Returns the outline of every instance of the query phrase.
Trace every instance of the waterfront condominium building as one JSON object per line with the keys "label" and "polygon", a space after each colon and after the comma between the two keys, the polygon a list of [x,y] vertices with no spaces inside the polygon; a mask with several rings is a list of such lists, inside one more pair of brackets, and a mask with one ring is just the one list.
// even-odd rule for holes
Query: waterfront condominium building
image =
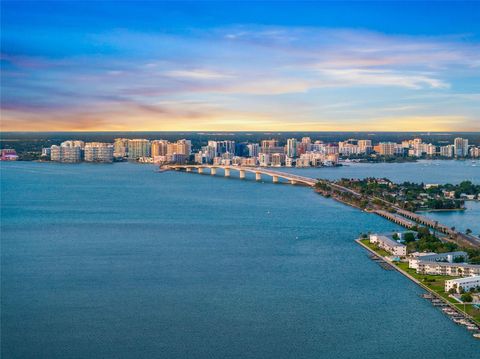
{"label": "waterfront condominium building", "polygon": [[454,147],[454,145],[447,145],[445,146],[441,146],[440,149],[440,156],[445,157],[449,157],[449,158],[453,157],[455,152]]}
{"label": "waterfront condominium building", "polygon": [[468,139],[459,138],[459,137],[454,139],[454,145],[455,157],[466,157],[468,154]]}
{"label": "waterfront condominium building", "polygon": [[479,158],[480,156],[480,147],[471,147],[469,151],[470,151],[469,153],[472,158]]}
{"label": "waterfront condominium building", "polygon": [[173,143],[168,143],[167,146],[167,156],[178,155],[186,156],[187,157],[191,155],[191,141],[189,140],[183,139]]}
{"label": "waterfront condominium building", "polygon": [[166,156],[167,154],[168,143],[170,143],[166,140],[155,140],[151,142],[151,155],[152,157],[161,156]]}
{"label": "waterfront condominium building", "polygon": [[381,155],[388,156],[392,156],[397,154],[398,153],[397,148],[398,145],[396,143],[392,142],[382,142],[378,144],[378,153]]}
{"label": "waterfront condominium building", "polygon": [[84,154],[84,160],[87,162],[96,162],[109,163],[113,162],[114,145],[107,143],[95,142],[85,143]]}
{"label": "waterfront condominium building", "polygon": [[129,139],[123,138],[118,138],[114,140],[114,156],[117,157],[127,157],[128,155],[128,145]]}
{"label": "waterfront condominium building", "polygon": [[141,157],[149,157],[150,155],[150,141],[145,139],[130,139],[132,140],[128,140],[128,144],[127,155],[129,159],[137,159]]}
{"label": "waterfront condominium building", "polygon": [[372,150],[372,141],[370,140],[358,140],[358,145],[359,153],[364,153],[369,154]]}
{"label": "waterfront condominium building", "polygon": [[76,141],[71,140],[62,142],[60,146],[55,145],[51,146],[50,151],[50,159],[53,161],[71,163],[80,162],[82,159],[84,145],[84,141]]}

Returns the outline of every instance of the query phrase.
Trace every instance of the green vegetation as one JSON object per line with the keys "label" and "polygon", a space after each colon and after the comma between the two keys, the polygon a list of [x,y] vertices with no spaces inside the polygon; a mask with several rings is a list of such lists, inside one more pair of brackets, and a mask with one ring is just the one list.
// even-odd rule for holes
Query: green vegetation
{"label": "green vegetation", "polygon": [[[445,281],[456,277],[449,276],[431,275],[417,274],[415,270],[408,268],[408,262],[398,262],[395,263],[397,267],[410,275],[421,283],[427,288],[439,295],[460,310],[468,314],[480,325],[480,310],[476,308],[471,304],[457,303],[459,302],[449,296],[450,293],[444,291],[445,285]],[[365,239],[360,241],[366,245],[380,255],[384,255],[379,251],[378,251],[372,246],[367,244]]]}
{"label": "green vegetation", "polygon": [[384,250],[380,248],[376,245],[369,242],[369,239],[361,239],[360,241],[365,245],[379,254],[379,255],[384,256],[390,256],[391,254]]}
{"label": "green vegetation", "polygon": [[374,197],[378,200],[372,202],[378,206],[382,206],[382,200],[399,207],[413,212],[419,210],[441,210],[464,209],[464,202],[461,198],[461,194],[470,195],[478,195],[480,192],[480,185],[476,185],[469,181],[465,181],[457,185],[448,184],[442,185],[425,186],[423,183],[416,183],[406,182],[399,184],[394,183],[386,178],[378,178],[352,179],[343,178],[336,182],[342,186],[352,189],[365,196]]}
{"label": "green vegetation", "polygon": [[457,244],[449,242],[442,242],[439,238],[432,234],[428,228],[424,227],[416,227],[411,229],[417,231],[418,240],[411,241],[407,242],[407,249],[409,253],[416,252],[429,252],[442,253],[460,250]]}
{"label": "green vegetation", "polygon": [[473,298],[471,294],[469,293],[465,293],[461,295],[461,298],[462,302],[471,303],[473,300]]}
{"label": "green vegetation", "polygon": [[[405,241],[407,245],[407,249],[409,253],[416,252],[429,252],[442,253],[454,251],[463,251],[467,252],[469,258],[468,262],[472,264],[480,264],[480,249],[461,247],[454,243],[450,242],[442,242],[439,238],[432,234],[428,228],[424,227],[417,227],[412,228],[412,230],[417,231],[418,240],[414,241]],[[457,258],[455,261],[460,262],[464,260],[464,258]]]}

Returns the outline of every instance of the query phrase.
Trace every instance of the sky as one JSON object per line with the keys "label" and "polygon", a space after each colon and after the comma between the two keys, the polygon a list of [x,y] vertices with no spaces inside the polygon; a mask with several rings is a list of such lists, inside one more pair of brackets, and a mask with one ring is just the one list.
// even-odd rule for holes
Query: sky
{"label": "sky", "polygon": [[356,2],[316,2],[258,1],[252,2],[110,1],[1,1],[1,131],[401,131],[480,131],[480,2],[412,1]]}

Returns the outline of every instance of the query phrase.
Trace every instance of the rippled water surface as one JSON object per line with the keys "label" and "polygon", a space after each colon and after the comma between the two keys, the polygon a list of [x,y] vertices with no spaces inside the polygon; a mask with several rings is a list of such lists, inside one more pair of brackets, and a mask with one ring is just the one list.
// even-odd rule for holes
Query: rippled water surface
{"label": "rippled water surface", "polygon": [[[2,355],[6,358],[79,358],[97,357],[128,358],[433,358],[455,357],[474,358],[480,351],[480,342],[419,296],[423,291],[399,273],[380,269],[353,240],[361,231],[384,231],[396,228],[393,224],[377,216],[364,213],[317,195],[308,188],[172,172],[157,173],[154,167],[124,163],[111,165],[66,165],[17,162],[1,164],[1,271]],[[435,166],[418,167],[418,176],[430,182],[438,182],[442,173]],[[396,167],[369,167],[369,173],[383,168],[400,179],[405,177],[409,167],[402,164]],[[354,176],[356,166],[325,170],[330,176]],[[459,181],[460,177],[456,171],[450,180]],[[474,177],[477,172],[465,172],[467,176]]]}

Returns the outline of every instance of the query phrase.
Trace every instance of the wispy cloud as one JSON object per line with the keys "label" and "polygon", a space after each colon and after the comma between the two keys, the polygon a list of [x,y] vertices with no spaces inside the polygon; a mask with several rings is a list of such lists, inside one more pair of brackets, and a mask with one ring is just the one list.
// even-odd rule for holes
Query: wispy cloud
{"label": "wispy cloud", "polygon": [[[7,47],[2,55],[2,105],[3,128],[9,130],[52,126],[56,128],[113,129],[134,124],[135,128],[164,129],[172,126],[205,129],[234,129],[230,124],[246,129],[267,129],[308,126],[319,128],[348,125],[357,127],[389,122],[397,126],[388,129],[398,129],[398,122],[416,125],[408,119],[418,118],[442,119],[442,127],[457,126],[474,128],[478,115],[478,93],[458,93],[457,89],[473,79],[480,79],[480,44],[457,37],[428,37],[394,36],[359,30],[238,26],[208,30],[195,30],[185,34],[143,33],[122,30],[86,35],[86,39],[109,49],[105,54],[87,54],[61,57],[18,54]],[[444,105],[437,95],[448,98],[449,106]],[[405,105],[402,99],[415,99]],[[394,110],[395,116],[383,116]],[[21,47],[28,48],[29,39]],[[382,121],[374,113],[382,113]],[[352,119],[352,113],[356,113],[358,118]]]}

